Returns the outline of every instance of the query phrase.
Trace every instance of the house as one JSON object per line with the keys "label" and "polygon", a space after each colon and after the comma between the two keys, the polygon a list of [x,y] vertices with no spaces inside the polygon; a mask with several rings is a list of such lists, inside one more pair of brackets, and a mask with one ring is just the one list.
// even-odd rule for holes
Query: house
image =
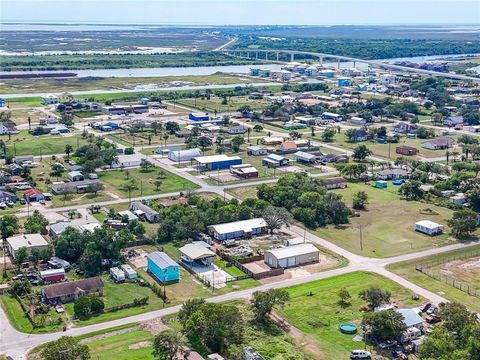
{"label": "house", "polygon": [[128,279],[136,279],[138,275],[137,273],[130,265],[126,264],[122,264],[120,267],[121,270],[125,273],[125,277]]}
{"label": "house", "polygon": [[409,156],[416,155],[420,152],[419,151],[417,148],[410,146],[404,145],[402,145],[396,147],[396,153],[402,155]]}
{"label": "house", "polygon": [[336,122],[340,122],[343,121],[343,116],[335,113],[328,112],[324,112],[323,114],[322,112],[321,118],[324,120],[332,120]]}
{"label": "house", "polygon": [[234,165],[230,166],[230,173],[231,173],[241,178],[246,179],[256,177],[258,177],[258,171],[255,167],[250,164],[242,164],[238,165]]}
{"label": "house", "polygon": [[311,126],[314,125],[316,125],[318,118],[309,116],[296,116],[295,118],[295,122]]}
{"label": "house", "polygon": [[424,321],[422,317],[413,309],[397,309],[395,311],[403,316],[404,320],[404,325],[408,328],[414,327],[422,331],[423,331],[424,325]]}
{"label": "house", "polygon": [[467,203],[467,196],[463,193],[458,193],[450,197],[449,198],[449,202],[459,205],[463,205],[463,204]]}
{"label": "house", "polygon": [[75,281],[71,281],[55,284],[42,288],[42,296],[45,302],[54,303],[59,303],[57,302],[66,303],[75,300],[84,295],[102,296],[103,294],[104,284],[100,276],[92,277]]}
{"label": "house", "polygon": [[132,212],[129,210],[126,210],[118,212],[118,214],[121,218],[125,217],[127,218],[129,222],[134,220],[138,220],[138,216],[137,216]]}
{"label": "house", "polygon": [[43,105],[47,105],[56,104],[59,102],[59,99],[56,95],[52,94],[46,94],[48,95],[41,96],[41,102]]}
{"label": "house", "polygon": [[16,127],[14,122],[12,121],[2,121],[4,122],[0,122],[0,135],[10,135],[17,134],[20,132],[19,131]]}
{"label": "house", "polygon": [[284,240],[284,246],[293,246],[300,245],[306,243],[306,240],[302,237],[295,237],[295,238]]}
{"label": "house", "polygon": [[186,263],[190,265],[194,265],[195,264],[205,266],[210,266],[213,262],[216,255],[213,251],[201,245],[194,243],[189,243],[178,249],[180,250],[181,256],[181,260]]}
{"label": "house", "polygon": [[376,173],[376,178],[380,180],[391,180],[404,179],[408,178],[409,173],[405,170],[401,169],[397,168],[399,169],[388,169],[380,171]]}
{"label": "house", "polygon": [[350,141],[357,142],[361,142],[367,140],[367,131],[363,129],[355,129],[352,137]]}
{"label": "house", "polygon": [[186,130],[179,130],[175,132],[175,136],[181,138],[185,138],[189,137],[193,135],[193,132],[194,131],[185,129]]}
{"label": "house", "polygon": [[271,146],[272,145],[278,145],[280,144],[285,140],[281,137],[265,137],[261,139],[261,143],[265,145]]}
{"label": "house", "polygon": [[248,131],[247,130],[244,126],[238,125],[240,126],[233,126],[228,129],[227,128],[227,133],[230,134],[242,134]]}
{"label": "house", "polygon": [[147,254],[147,271],[151,274],[162,283],[167,283],[178,282],[180,279],[180,265],[170,258],[166,253],[157,251]]}
{"label": "house", "polygon": [[85,180],[70,182],[57,182],[51,184],[51,190],[53,194],[61,195],[67,193],[90,193],[98,191],[103,185],[99,179],[89,179]]}
{"label": "house", "polygon": [[195,157],[194,159],[202,170],[210,171],[228,168],[233,165],[237,165],[242,164],[242,158],[237,156],[233,156],[229,157],[229,156],[222,154],[217,155]]}
{"label": "house", "polygon": [[319,262],[319,249],[310,243],[303,244],[274,249],[265,251],[264,260],[267,265],[273,268],[288,268],[311,263]]}
{"label": "house", "polygon": [[188,115],[188,119],[194,121],[208,121],[210,118],[208,114],[204,113],[191,113]]}
{"label": "house", "polygon": [[335,71],[333,70],[327,69],[325,69],[320,71],[320,75],[327,78],[333,78],[335,75]]}
{"label": "house", "polygon": [[63,268],[57,268],[53,269],[49,269],[42,271],[38,272],[40,273],[40,278],[45,282],[56,282],[61,281],[65,279],[65,269]]}
{"label": "house", "polygon": [[437,235],[443,232],[443,230],[444,226],[442,225],[429,220],[422,220],[415,223],[414,228],[417,231],[433,236],[433,235]]}
{"label": "house", "polygon": [[45,200],[45,196],[44,195],[40,190],[33,188],[31,189],[29,189],[24,192],[23,197],[27,202],[32,202]]}
{"label": "house", "polygon": [[456,143],[454,139],[450,137],[446,136],[442,136],[435,139],[431,139],[421,143],[421,147],[432,150],[442,150],[450,148],[456,145]]}
{"label": "house", "polygon": [[297,144],[293,141],[285,141],[281,143],[278,149],[278,152],[283,153],[289,153],[296,152],[297,150]]}
{"label": "house", "polygon": [[175,151],[173,150],[168,153],[168,158],[172,161],[177,162],[186,161],[190,161],[194,159],[196,157],[200,156],[202,152],[199,148],[193,148],[191,149],[181,150]]}
{"label": "house", "polygon": [[120,168],[127,168],[140,167],[140,166],[142,162],[142,156],[137,154],[132,154],[128,155],[121,155],[117,156],[117,159],[111,164],[111,168],[113,169]]}
{"label": "house", "polygon": [[288,130],[293,130],[306,129],[307,127],[307,125],[306,124],[294,121],[288,121],[290,122],[286,122],[283,126],[283,129]]}
{"label": "house", "polygon": [[268,152],[267,149],[257,145],[252,145],[247,147],[247,154],[251,156],[258,156],[267,155]]}
{"label": "house", "polygon": [[6,203],[12,201],[10,202],[16,203],[17,199],[16,195],[14,193],[7,191],[0,190],[0,202],[2,202]]}
{"label": "house", "polygon": [[15,252],[21,248],[26,248],[28,254],[31,254],[32,249],[36,249],[40,250],[48,248],[48,243],[45,239],[41,234],[16,234],[6,239],[6,247],[9,254],[15,259]]}
{"label": "house", "polygon": [[464,120],[463,117],[464,116],[449,116],[443,121],[443,125],[451,127],[454,127],[458,125],[462,125]]}
{"label": "house", "polygon": [[55,240],[59,238],[61,234],[63,234],[67,228],[71,227],[75,227],[73,223],[70,221],[61,221],[47,226],[48,234],[49,235],[51,239]]}
{"label": "house", "polygon": [[159,213],[154,210],[148,206],[140,202],[136,201],[131,203],[130,209],[133,213],[141,219],[144,219],[152,223],[156,222],[159,218]]}
{"label": "house", "polygon": [[73,95],[67,92],[66,92],[59,94],[58,97],[60,103],[72,102],[74,99]]}
{"label": "house", "polygon": [[311,164],[316,163],[319,159],[320,157],[314,154],[301,151],[297,151],[294,155],[295,161],[302,163]]}
{"label": "house", "polygon": [[367,122],[364,118],[355,116],[350,119],[350,121],[351,123],[357,125],[365,125]]}
{"label": "house", "polygon": [[289,165],[290,159],[287,158],[276,154],[269,154],[266,158],[262,159],[262,166],[265,166],[269,168],[276,168],[285,166]]}
{"label": "house", "polygon": [[209,233],[217,240],[222,241],[229,239],[248,237],[264,233],[267,229],[267,224],[263,218],[255,218],[241,221],[212,225],[208,226]]}
{"label": "house", "polygon": [[71,171],[70,173],[69,171],[67,176],[69,181],[73,182],[77,181],[81,181],[84,180],[84,177],[82,173],[78,171]]}
{"label": "house", "polygon": [[22,174],[23,170],[23,167],[15,163],[11,163],[13,164],[9,164],[8,167],[12,175],[18,175]]}
{"label": "house", "polygon": [[394,74],[381,74],[379,80],[380,84],[387,86],[395,84],[396,78]]}
{"label": "house", "polygon": [[251,347],[247,347],[244,351],[243,358],[245,360],[265,360],[265,358],[263,357],[256,351],[252,348]]}
{"label": "house", "polygon": [[32,155],[28,155],[26,156],[16,156],[14,159],[14,163],[19,165],[23,165],[31,163],[35,162],[34,161],[34,156]]}
{"label": "house", "polygon": [[396,133],[403,134],[416,133],[418,127],[414,124],[410,124],[405,122],[398,122],[393,128],[394,132]]}
{"label": "house", "polygon": [[327,189],[342,189],[347,187],[347,180],[341,177],[332,177],[334,178],[325,179],[324,178],[323,183]]}

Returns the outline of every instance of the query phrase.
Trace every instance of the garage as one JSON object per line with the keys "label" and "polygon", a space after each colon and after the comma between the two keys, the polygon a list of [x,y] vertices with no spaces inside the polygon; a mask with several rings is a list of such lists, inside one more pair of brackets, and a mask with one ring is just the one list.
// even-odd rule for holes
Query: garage
{"label": "garage", "polygon": [[312,244],[307,243],[265,251],[264,260],[266,264],[273,268],[288,268],[311,263],[319,262],[319,250]]}

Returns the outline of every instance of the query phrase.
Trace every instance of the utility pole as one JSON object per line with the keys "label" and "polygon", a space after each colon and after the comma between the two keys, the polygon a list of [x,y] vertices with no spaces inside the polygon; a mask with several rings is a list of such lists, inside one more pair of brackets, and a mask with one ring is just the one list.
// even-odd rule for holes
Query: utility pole
{"label": "utility pole", "polygon": [[363,242],[362,231],[362,227],[360,223],[359,227],[360,231],[360,246],[362,252],[363,250]]}

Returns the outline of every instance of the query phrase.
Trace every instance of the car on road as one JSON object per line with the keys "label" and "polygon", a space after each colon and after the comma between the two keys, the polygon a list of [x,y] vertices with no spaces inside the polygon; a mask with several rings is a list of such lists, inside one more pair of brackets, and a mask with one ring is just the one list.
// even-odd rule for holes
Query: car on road
{"label": "car on road", "polygon": [[424,302],[426,303],[422,303],[419,307],[420,311],[425,312],[433,305],[429,302]]}
{"label": "car on road", "polygon": [[350,359],[371,359],[371,353],[365,350],[352,350],[350,355]]}
{"label": "car on road", "polygon": [[395,340],[388,340],[379,344],[379,348],[383,350],[391,348],[397,345],[399,343]]}

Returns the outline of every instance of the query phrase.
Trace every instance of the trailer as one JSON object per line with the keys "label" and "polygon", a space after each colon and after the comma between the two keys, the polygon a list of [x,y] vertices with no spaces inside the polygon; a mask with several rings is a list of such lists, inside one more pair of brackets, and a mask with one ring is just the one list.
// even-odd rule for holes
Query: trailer
{"label": "trailer", "polygon": [[125,280],[125,274],[120,268],[116,267],[112,267],[111,269],[110,267],[110,274],[115,283],[124,282]]}
{"label": "trailer", "polygon": [[44,282],[48,283],[61,281],[65,280],[65,269],[63,268],[59,268],[57,269],[50,269],[42,271],[40,271],[40,277]]}

